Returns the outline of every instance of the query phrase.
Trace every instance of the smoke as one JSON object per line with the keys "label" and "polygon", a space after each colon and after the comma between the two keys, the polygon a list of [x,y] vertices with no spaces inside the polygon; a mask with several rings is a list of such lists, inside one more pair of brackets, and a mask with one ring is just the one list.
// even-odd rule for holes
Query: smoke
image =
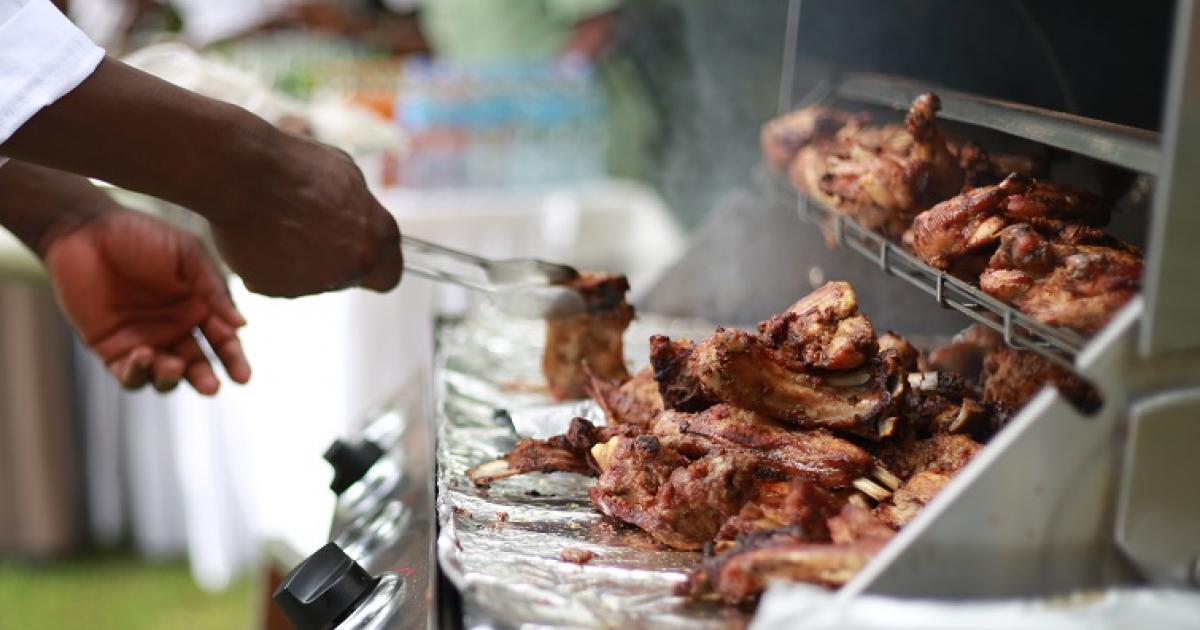
{"label": "smoke", "polygon": [[652,148],[651,172],[646,177],[659,188],[686,227],[695,226],[720,198],[739,188],[750,186],[753,166],[759,161],[758,130],[763,122],[776,114],[788,5],[787,0],[755,0],[749,3],[724,0],[676,0],[668,2],[640,4],[625,11],[620,49],[635,65],[660,121]]}

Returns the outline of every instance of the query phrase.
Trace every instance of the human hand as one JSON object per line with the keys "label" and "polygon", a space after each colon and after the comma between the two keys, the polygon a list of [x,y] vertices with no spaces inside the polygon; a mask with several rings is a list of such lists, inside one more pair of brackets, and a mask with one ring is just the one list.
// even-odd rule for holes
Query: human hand
{"label": "human hand", "polygon": [[279,134],[287,137],[275,154],[271,177],[258,178],[259,185],[218,212],[208,213],[216,242],[226,262],[237,272],[250,290],[266,295],[292,297],[358,286],[386,292],[398,284],[403,269],[399,228],[390,214],[381,206],[368,189],[361,172],[347,154],[316,142],[288,134]]}
{"label": "human hand", "polygon": [[210,257],[195,236],[151,217],[128,210],[105,211],[55,236],[45,245],[44,258],[61,305],[87,345],[98,354],[113,375],[124,386],[135,390],[151,382],[160,392],[172,389],[184,378],[202,395],[216,394],[220,382],[192,331],[198,330],[213,349],[231,380],[245,384],[251,376],[236,330],[246,322],[235,307]]}

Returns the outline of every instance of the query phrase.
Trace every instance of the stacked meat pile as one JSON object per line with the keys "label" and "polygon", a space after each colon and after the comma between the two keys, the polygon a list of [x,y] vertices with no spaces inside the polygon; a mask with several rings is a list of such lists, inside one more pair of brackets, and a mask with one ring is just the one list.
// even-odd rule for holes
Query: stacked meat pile
{"label": "stacked meat pile", "polygon": [[[704,550],[707,556],[685,588],[693,597],[714,596],[732,603],[753,600],[770,579],[787,578],[837,586],[848,580],[964,466],[1006,417],[1006,406],[978,384],[995,341],[975,332],[962,335],[956,344],[926,358],[896,334],[876,335],[848,283],[830,283],[759,326],[756,332],[720,328],[700,343],[654,336],[649,368],[621,382],[591,372],[587,388],[606,413],[609,424],[599,428],[577,417],[566,434],[546,440],[522,439],[511,454],[468,471],[478,486],[520,473],[564,471],[599,476],[589,498],[602,513],[643,530],[664,546],[682,550]],[[963,368],[965,376],[937,366]]]}

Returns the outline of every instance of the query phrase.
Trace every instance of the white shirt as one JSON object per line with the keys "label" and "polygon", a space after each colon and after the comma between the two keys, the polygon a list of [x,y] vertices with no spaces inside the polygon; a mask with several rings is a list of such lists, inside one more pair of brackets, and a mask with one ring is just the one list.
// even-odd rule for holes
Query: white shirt
{"label": "white shirt", "polygon": [[48,0],[0,0],[0,144],[5,141],[38,111],[57,100],[77,86],[92,73],[105,53],[76,27]]}

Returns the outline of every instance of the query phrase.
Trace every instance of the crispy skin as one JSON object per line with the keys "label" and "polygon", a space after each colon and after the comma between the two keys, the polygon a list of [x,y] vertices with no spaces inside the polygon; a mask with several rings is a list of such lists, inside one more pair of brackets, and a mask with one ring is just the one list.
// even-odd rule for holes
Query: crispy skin
{"label": "crispy skin", "polygon": [[1031,179],[1014,173],[998,184],[972,189],[942,202],[915,217],[912,223],[911,247],[920,258],[932,266],[968,280],[974,281],[999,243],[1001,230],[1013,223],[1035,221],[1044,223],[1048,230],[1064,231],[1068,222],[1100,227],[1110,219],[1108,210],[1095,195],[1074,187]]}
{"label": "crispy skin", "polygon": [[924,470],[912,476],[896,492],[889,503],[880,505],[876,510],[877,517],[884,523],[898,529],[912,521],[924,507],[950,481],[951,476],[930,470]]}
{"label": "crispy skin", "polygon": [[604,380],[591,373],[590,366],[585,364],[584,369],[588,372],[589,380],[587,385],[588,393],[603,409],[610,424],[616,425],[625,424],[648,426],[663,410],[663,403],[652,368],[645,368],[619,386]]}
{"label": "crispy skin", "polygon": [[566,284],[580,290],[588,306],[587,312],[571,316],[548,319],[542,366],[550,394],[558,400],[581,398],[586,395],[585,386],[589,379],[582,366],[586,361],[595,376],[608,381],[622,382],[629,379],[623,352],[623,334],[634,316],[633,308],[624,301],[629,287],[627,279],[623,275],[601,274],[585,274]]}
{"label": "crispy skin", "polygon": [[814,105],[784,115],[770,121],[762,127],[760,138],[760,144],[768,165],[776,173],[784,172],[799,150],[819,138],[830,138],[843,126],[852,120],[860,117],[832,107],[821,105]]}
{"label": "crispy skin", "polygon": [[857,371],[840,374],[822,374],[791,369],[779,361],[771,350],[758,338],[743,331],[719,329],[716,333],[696,348],[690,360],[690,368],[698,377],[704,388],[720,399],[742,408],[806,428],[826,428],[853,433],[874,439],[880,437],[879,422],[893,414],[907,386],[902,369],[892,353],[873,358]]}
{"label": "crispy skin", "polygon": [[672,340],[665,336],[657,335],[650,338],[650,361],[664,408],[682,411],[701,411],[718,402],[715,398],[705,392],[698,379],[689,369],[689,361],[695,346],[690,340],[684,339]]}
{"label": "crispy skin", "polygon": [[1043,386],[1054,385],[1062,395],[1084,409],[1093,409],[1099,405],[1100,399],[1098,392],[1083,380],[1033,353],[1020,351],[1002,345],[989,352],[984,361],[984,378],[983,401],[997,404],[1012,410],[1019,410],[1041,390]]}
{"label": "crispy skin", "polygon": [[752,412],[721,404],[700,413],[690,414],[673,411],[664,412],[654,423],[653,434],[660,436],[698,436],[714,442],[714,446],[752,449],[761,453],[764,458],[774,461],[779,468],[813,481],[826,488],[840,488],[849,486],[854,479],[863,475],[874,462],[866,450],[823,430],[800,431]]}
{"label": "crispy skin", "polygon": [[1121,307],[1140,291],[1143,266],[1142,256],[1128,246],[1117,247],[1083,244],[1071,244],[1047,239],[1029,223],[1011,225],[1000,232],[1000,244],[980,279],[980,287],[990,295],[1012,303],[1025,313],[1046,324],[1070,328],[1090,335],[1102,328]]}
{"label": "crispy skin", "polygon": [[796,303],[786,311],[759,324],[759,331],[764,341],[776,351],[776,355],[793,367],[832,370],[845,370],[861,367],[878,349],[873,328],[869,320],[859,312],[856,296],[850,284],[845,282],[829,282]]}
{"label": "crispy skin", "polygon": [[827,148],[828,153],[819,185],[823,193],[836,199],[834,206],[871,229],[878,229],[893,237],[900,237],[917,214],[958,193],[966,180],[965,172],[938,129],[934,118],[941,101],[933,94],[924,94],[914,100],[903,127],[893,125],[875,128],[863,128],[853,123],[846,125],[836,136],[837,143]]}

